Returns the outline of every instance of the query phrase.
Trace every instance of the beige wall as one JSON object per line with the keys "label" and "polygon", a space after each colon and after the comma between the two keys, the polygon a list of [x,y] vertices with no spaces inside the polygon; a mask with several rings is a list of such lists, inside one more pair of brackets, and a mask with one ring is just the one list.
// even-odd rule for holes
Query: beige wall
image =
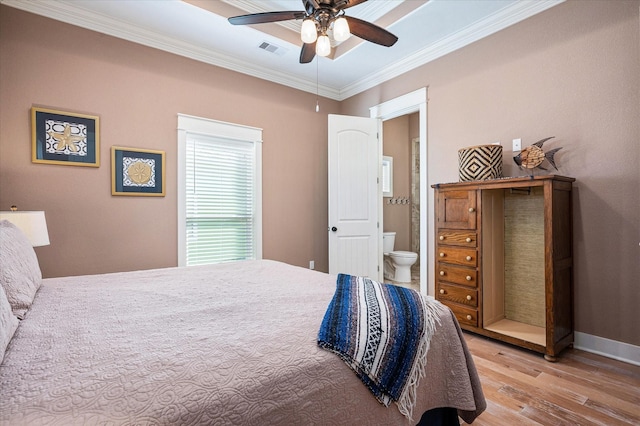
{"label": "beige wall", "polygon": [[[321,113],[315,113],[316,96],[306,93],[20,11],[0,5],[0,210],[6,210],[14,203],[22,210],[46,210],[51,246],[35,248],[45,277],[86,274],[172,266],[177,264],[176,162],[177,114],[182,113],[263,128],[263,257],[307,267],[310,260],[315,260],[316,269],[328,271],[327,238],[327,113],[338,113],[339,105],[336,101],[320,99]],[[31,164],[29,109],[34,104],[101,115],[101,168]],[[110,196],[110,149],[112,145],[165,150],[167,160],[167,194],[164,198]]]}
{"label": "beige wall", "polygon": [[640,345],[640,321],[636,318],[640,299],[640,137],[640,1],[569,1],[341,103],[344,114],[366,115],[369,107],[428,85],[428,184],[457,181],[457,150],[464,146],[501,141],[505,147],[506,175],[522,173],[512,166],[511,138],[522,138],[525,146],[547,136],[555,136],[549,147],[564,147],[556,157],[560,169],[558,174],[576,177],[574,197],[575,318],[577,331],[636,345]]}

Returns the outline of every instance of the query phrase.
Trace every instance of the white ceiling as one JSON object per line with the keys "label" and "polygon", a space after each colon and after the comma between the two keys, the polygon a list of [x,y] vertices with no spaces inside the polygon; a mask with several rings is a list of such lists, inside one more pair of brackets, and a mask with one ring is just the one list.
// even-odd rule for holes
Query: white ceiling
{"label": "white ceiling", "polygon": [[[259,12],[287,10],[303,11],[302,0],[26,0],[0,0],[2,4],[222,67],[337,100],[343,100],[563,2],[565,0],[372,0],[345,10],[347,15],[373,22],[398,36],[400,40],[390,48],[363,41],[354,36],[334,49],[334,58],[317,58],[309,64],[299,64],[300,45],[299,34],[300,21],[233,27],[226,19],[230,16]],[[271,53],[258,47],[264,42],[277,46],[276,53]]]}

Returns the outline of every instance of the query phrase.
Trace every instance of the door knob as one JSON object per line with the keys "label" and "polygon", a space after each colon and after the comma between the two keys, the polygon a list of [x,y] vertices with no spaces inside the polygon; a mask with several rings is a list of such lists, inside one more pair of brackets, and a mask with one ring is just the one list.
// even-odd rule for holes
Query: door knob
{"label": "door knob", "polygon": [[337,230],[337,226],[336,228],[335,226],[331,228],[332,233],[333,232],[336,232]]}

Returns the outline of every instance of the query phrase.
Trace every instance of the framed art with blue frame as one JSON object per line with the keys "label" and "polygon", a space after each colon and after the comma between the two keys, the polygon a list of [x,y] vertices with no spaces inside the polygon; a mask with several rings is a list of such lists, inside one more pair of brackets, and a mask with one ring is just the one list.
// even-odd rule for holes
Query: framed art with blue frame
{"label": "framed art with blue frame", "polygon": [[32,140],[32,163],[38,163],[95,167],[100,167],[99,116],[68,112],[39,107],[31,107]]}
{"label": "framed art with blue frame", "polygon": [[154,150],[111,146],[111,155],[112,195],[145,196],[165,196],[165,152]]}

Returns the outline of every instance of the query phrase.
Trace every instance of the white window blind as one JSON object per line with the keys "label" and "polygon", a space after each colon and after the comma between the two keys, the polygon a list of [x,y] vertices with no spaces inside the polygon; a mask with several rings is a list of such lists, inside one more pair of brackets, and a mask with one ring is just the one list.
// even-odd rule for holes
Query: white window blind
{"label": "white window blind", "polygon": [[179,171],[183,178],[178,181],[184,194],[177,200],[184,205],[179,207],[179,221],[183,221],[178,243],[184,247],[179,248],[179,264],[189,266],[261,258],[261,241],[260,148],[255,145],[261,142],[186,131],[183,135],[183,143]]}
{"label": "white window blind", "polygon": [[201,136],[191,136],[187,137],[186,158],[186,246],[187,265],[207,264],[238,260],[256,259],[253,248],[253,210],[254,164],[253,143],[248,142],[228,141]]}

